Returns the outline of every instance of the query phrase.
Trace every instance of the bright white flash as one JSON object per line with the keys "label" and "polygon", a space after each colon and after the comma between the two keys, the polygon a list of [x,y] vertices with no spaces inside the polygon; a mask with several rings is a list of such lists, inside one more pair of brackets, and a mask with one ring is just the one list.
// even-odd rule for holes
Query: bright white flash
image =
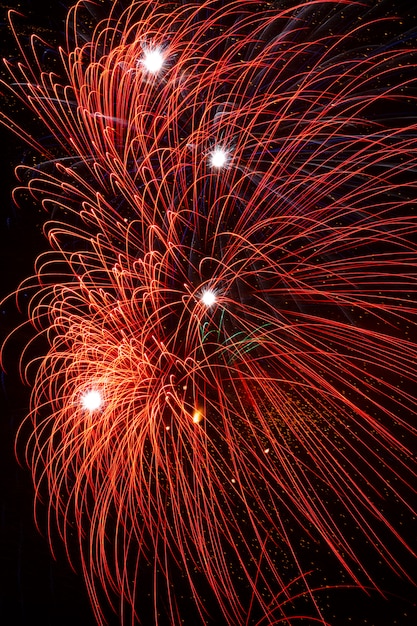
{"label": "bright white flash", "polygon": [[210,159],[210,163],[212,167],[219,168],[223,167],[226,163],[228,158],[227,152],[223,149],[218,147],[211,153]]}
{"label": "bright white flash", "polygon": [[155,49],[153,50],[148,50],[144,52],[144,58],[142,59],[142,63],[144,66],[150,73],[155,74],[162,68],[164,61],[163,55],[159,49]]}
{"label": "bright white flash", "polygon": [[202,293],[201,299],[202,303],[208,307],[212,306],[216,301],[216,297],[215,293],[211,290],[207,290]]}
{"label": "bright white flash", "polygon": [[98,391],[94,390],[89,390],[91,391],[85,393],[82,397],[81,402],[84,409],[91,411],[97,410],[102,404],[102,396]]}

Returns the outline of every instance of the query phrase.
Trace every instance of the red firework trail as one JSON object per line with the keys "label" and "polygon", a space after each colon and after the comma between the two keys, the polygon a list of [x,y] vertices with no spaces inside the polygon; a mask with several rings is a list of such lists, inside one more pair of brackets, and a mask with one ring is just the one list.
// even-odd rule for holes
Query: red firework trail
{"label": "red firework trail", "polygon": [[[88,39],[85,1],[77,3],[67,20],[67,51],[61,50],[62,77],[42,67],[43,43],[33,37],[30,53],[21,45],[22,64],[6,63],[12,80],[8,89],[44,122],[52,139],[42,143],[6,116],[2,120],[42,155],[42,163],[20,173],[25,186],[52,216],[45,228],[52,250],[37,260],[37,275],[17,291],[33,289],[28,312],[34,327],[49,341],[49,352],[25,366],[35,370],[26,453],[39,499],[47,497],[50,541],[58,531],[73,562],[80,561],[97,622],[103,624],[106,603],[113,605],[122,623],[140,623],[149,594],[154,609],[146,624],[183,624],[181,593],[193,598],[200,623],[242,624],[293,624],[303,616],[310,623],[329,623],[320,603],[320,588],[326,586],[302,541],[332,554],[344,583],[378,589],[375,572],[362,557],[357,538],[399,574],[407,576],[398,552],[414,552],[403,534],[398,510],[415,512],[416,463],[412,451],[416,428],[416,258],[415,229],[416,123],[404,114],[416,105],[413,59],[404,44],[370,46],[366,34],[384,24],[364,4],[312,0],[289,7],[254,1],[170,3],[134,0],[125,8],[115,1],[109,18],[99,22]],[[384,512],[387,500],[396,504],[396,515]]]}

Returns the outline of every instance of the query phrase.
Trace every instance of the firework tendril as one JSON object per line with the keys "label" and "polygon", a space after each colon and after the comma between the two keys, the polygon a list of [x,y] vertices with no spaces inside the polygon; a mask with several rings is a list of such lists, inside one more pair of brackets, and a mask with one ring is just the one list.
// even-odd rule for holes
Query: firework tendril
{"label": "firework tendril", "polygon": [[[400,576],[409,576],[398,552],[415,554],[396,515],[389,514],[385,501],[414,516],[416,495],[415,429],[417,376],[415,198],[417,124],[408,113],[416,106],[414,68],[410,47],[392,40],[371,46],[368,33],[384,25],[365,4],[312,0],[296,4],[206,0],[199,3],[132,0],[130,4],[114,1],[109,17],[87,31],[96,6],[82,1],[68,13],[66,50],[59,50],[61,71],[44,68],[43,42],[33,36],[30,50],[21,44],[22,63],[5,62],[11,77],[8,88],[49,130],[44,141],[4,114],[2,119],[39,154],[37,166],[19,168],[21,184],[51,215],[45,227],[51,250],[37,260],[35,277],[23,283],[16,294],[30,293],[29,316],[37,334],[22,356],[22,375],[33,387],[30,412],[21,432],[38,499],[47,503],[51,548],[59,534],[72,561],[81,567],[98,624],[104,624],[107,604],[113,607],[122,623],[183,624],[181,593],[192,599],[199,622],[209,624],[215,611],[227,625],[294,624],[304,617],[311,623],[329,624],[320,604],[320,588],[326,586],[300,537],[332,556],[344,584],[377,589],[380,583],[361,555],[360,541]],[[32,355],[38,338],[46,338],[49,346],[44,356]],[[143,622],[146,601],[151,604],[153,617]]]}

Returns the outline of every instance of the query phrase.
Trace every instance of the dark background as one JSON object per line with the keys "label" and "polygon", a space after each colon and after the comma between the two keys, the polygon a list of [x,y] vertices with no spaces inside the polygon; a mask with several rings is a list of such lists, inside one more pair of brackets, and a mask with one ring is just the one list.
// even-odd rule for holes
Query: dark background
{"label": "dark background", "polygon": [[[94,626],[95,623],[81,576],[73,573],[62,553],[56,562],[51,556],[47,539],[37,531],[34,523],[33,502],[34,491],[29,470],[19,466],[14,455],[14,441],[17,430],[28,409],[30,390],[20,383],[17,368],[19,339],[13,345],[16,355],[6,351],[7,375],[1,373],[0,412],[0,625],[5,626],[32,626],[38,624],[46,626]],[[31,155],[24,143],[1,126],[0,132],[0,292],[2,297],[12,292],[22,280],[33,274],[33,266],[36,256],[47,247],[42,231],[42,225],[46,216],[38,207],[28,202],[22,202],[20,208],[16,208],[11,197],[12,188],[17,184],[13,168],[21,162],[27,163]],[[28,18],[19,20],[19,32],[23,32],[23,41],[27,42],[29,34],[34,31],[52,44],[64,42],[66,6],[57,0],[49,2],[24,0],[17,2],[0,3],[0,54],[2,58],[16,58],[15,46],[8,27],[7,11],[13,7]],[[0,308],[1,339],[24,318],[18,314],[11,300]],[[0,90],[1,110],[9,106]],[[12,113],[20,117],[27,114],[14,107]],[[1,68],[1,79],[6,75]],[[20,340],[24,342],[24,332]]]}
{"label": "dark background", "polygon": [[[95,624],[81,577],[72,572],[62,552],[57,562],[52,559],[46,538],[37,533],[33,519],[33,487],[28,470],[19,466],[14,456],[14,439],[20,423],[27,412],[30,390],[20,384],[17,368],[19,342],[16,341],[16,355],[6,352],[8,374],[1,373],[0,445],[0,625],[5,626],[31,626],[37,624],[48,626],[91,626]],[[19,209],[15,207],[10,193],[16,183],[13,171],[15,165],[31,157],[22,142],[4,129],[0,128],[0,254],[1,260],[0,283],[0,296],[4,296],[14,290],[23,279],[32,274],[35,257],[47,247],[42,234],[42,225],[45,217],[38,207],[25,202]],[[417,626],[416,588],[386,572],[383,577],[383,584],[388,593],[386,599],[375,594],[370,597],[356,591],[337,590],[329,593],[329,601],[334,604],[328,615],[334,615],[332,626],[358,625],[375,626]],[[67,7],[61,2],[23,1],[0,4],[0,57],[14,58],[15,48],[7,26],[7,9],[16,8],[28,17],[19,29],[26,39],[31,31],[35,31],[53,44],[63,42]],[[0,308],[1,339],[21,321],[12,300]],[[417,22],[409,2],[390,2],[390,10],[405,15],[404,30]],[[0,97],[3,105],[4,92]],[[416,527],[409,532],[415,534]]]}

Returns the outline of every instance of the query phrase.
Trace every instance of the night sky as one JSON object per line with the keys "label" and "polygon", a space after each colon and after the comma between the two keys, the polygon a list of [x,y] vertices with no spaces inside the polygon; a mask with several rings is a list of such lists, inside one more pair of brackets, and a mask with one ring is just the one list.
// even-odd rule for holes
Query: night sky
{"label": "night sky", "polygon": [[[63,553],[56,562],[51,556],[47,541],[35,528],[33,512],[33,488],[29,472],[18,465],[14,453],[14,438],[18,427],[27,410],[30,390],[19,383],[15,354],[9,355],[8,375],[1,378],[0,465],[0,623],[5,626],[27,626],[37,624],[48,626],[94,626],[95,622],[81,577],[72,572]],[[11,198],[11,190],[15,185],[14,166],[29,159],[31,155],[25,146],[2,127],[0,131],[1,141],[1,229],[0,233],[1,277],[1,296],[13,291],[22,279],[32,274],[34,258],[47,247],[42,234],[42,226],[45,216],[36,206],[25,203],[17,210]],[[14,7],[29,18],[20,22],[25,35],[33,30],[51,41],[63,41],[65,7],[58,2],[12,2],[0,4],[1,57],[14,57],[14,47],[7,25],[7,10]],[[15,326],[19,318],[11,302],[1,310],[1,337]]]}
{"label": "night sky", "polygon": [[[20,384],[16,365],[20,347],[25,344],[26,335],[23,331],[5,352],[7,375],[1,373],[0,446],[0,625],[5,626],[32,626],[37,623],[46,626],[91,626],[95,624],[81,576],[74,574],[67,563],[63,549],[57,551],[57,562],[52,559],[46,538],[36,530],[33,518],[33,488],[29,472],[17,464],[14,453],[14,441],[16,432],[27,411],[30,390]],[[31,158],[30,151],[17,139],[1,126],[0,245],[1,266],[0,281],[0,296],[5,296],[14,290],[21,281],[32,274],[34,261],[37,255],[48,247],[41,233],[45,216],[36,205],[24,201],[18,210],[13,204],[11,192],[16,183],[13,171],[14,166]],[[369,598],[357,591],[330,590],[329,601],[333,606],[328,615],[335,615],[332,626],[415,626],[417,622],[417,589],[408,582],[400,580],[385,569],[381,574],[380,583],[387,593],[386,600],[374,593]],[[14,7],[28,16],[21,29],[25,36],[33,30],[52,43],[64,41],[65,4],[58,0],[49,2],[24,0],[0,4],[1,57],[14,57],[15,49],[7,27],[7,10]],[[9,301],[0,308],[0,334],[2,338],[25,318],[20,318],[13,305],[13,301]],[[404,27],[417,23],[416,17],[404,8],[414,0],[399,3],[393,0],[390,4],[392,10],[397,9],[405,15]],[[417,564],[409,558],[409,572],[415,571],[417,581]],[[410,536],[415,536],[416,524],[409,530]],[[109,614],[109,624],[116,623]],[[185,622],[185,626],[192,626],[193,622]],[[4,93],[0,96],[2,109]]]}

